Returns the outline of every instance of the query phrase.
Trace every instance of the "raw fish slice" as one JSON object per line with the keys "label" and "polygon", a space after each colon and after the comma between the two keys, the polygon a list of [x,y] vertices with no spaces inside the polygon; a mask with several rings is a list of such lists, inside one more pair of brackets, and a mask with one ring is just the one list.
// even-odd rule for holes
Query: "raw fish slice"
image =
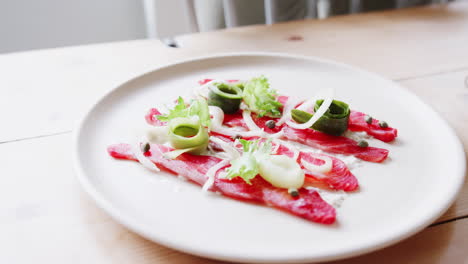
{"label": "raw fish slice", "polygon": [[[289,140],[293,141],[328,152],[337,154],[352,155],[363,160],[373,162],[381,162],[385,160],[388,155],[388,150],[374,147],[367,147],[363,148],[358,146],[357,142],[348,138],[340,136],[333,136],[309,128],[300,130],[292,128],[286,125],[276,126],[273,130],[266,127],[265,123],[268,117],[263,117],[262,120],[253,118],[254,122],[261,128],[262,128],[269,133],[275,133],[282,129],[284,134],[283,137]],[[226,115],[223,124],[232,127],[240,127],[247,128],[241,114],[237,113],[230,115]]]}
{"label": "raw fish slice", "polygon": [[[317,223],[328,224],[334,223],[336,218],[336,213],[335,209],[321,198],[317,191],[303,188],[299,190],[300,195],[297,197],[292,197],[287,190],[274,187],[258,175],[251,181],[251,186],[238,177],[231,180],[218,177],[221,168],[217,173],[214,183],[210,190],[218,192],[231,198],[273,206],[289,213]],[[173,160],[164,158],[163,153],[173,150],[163,145],[152,144],[149,151],[144,154],[159,167],[166,170],[171,173],[183,176],[199,185],[203,185],[207,179],[206,174],[207,170],[222,160],[211,156],[198,156],[185,153]],[[131,145],[125,144],[116,144],[108,147],[108,151],[111,156],[118,159],[137,160],[133,154]]]}
{"label": "raw fish slice", "polygon": [[158,109],[154,108],[151,108],[145,116],[145,120],[146,120],[148,124],[155,126],[163,126],[167,124],[166,122],[161,121],[157,119],[157,116],[161,115],[161,113]]}
{"label": "raw fish slice", "polygon": [[397,129],[389,127],[383,128],[379,126],[379,120],[375,119],[372,119],[372,123],[368,124],[365,120],[366,113],[364,113],[352,110],[349,119],[348,128],[350,131],[361,132],[365,132],[369,135],[375,138],[385,142],[390,142],[394,140],[397,136]]}
{"label": "raw fish slice", "polygon": [[[328,155],[301,151],[299,152],[298,161],[304,171],[306,177],[305,180],[305,186],[311,186],[329,189],[348,191],[355,191],[359,186],[357,178],[353,175],[344,162],[337,158]],[[326,173],[313,172],[305,168],[302,162],[304,160],[315,165],[321,165],[325,163],[324,158],[328,158],[332,160],[332,167],[330,171]],[[293,152],[284,145],[280,145],[277,151],[277,154],[293,157]]]}
{"label": "raw fish slice", "polygon": [[[348,191],[353,191],[359,188],[358,180],[351,172],[343,161],[335,157],[324,154],[305,152],[300,151],[297,160],[304,172],[306,177],[305,180],[305,186],[310,186],[328,189]],[[302,162],[304,160],[315,165],[321,165],[325,162],[323,158],[328,158],[332,160],[332,167],[330,171],[326,173],[313,172],[305,168]],[[294,157],[294,152],[284,145],[280,145],[276,151],[276,154],[283,155],[290,157]],[[233,142],[233,139],[218,133],[215,136],[226,142]],[[259,139],[262,141],[266,140],[257,137],[247,138],[253,140]],[[216,150],[221,150],[223,149],[217,146]]]}
{"label": "raw fish slice", "polygon": [[[389,127],[387,128],[383,128],[379,126],[379,120],[373,119],[372,123],[368,124],[365,120],[366,114],[355,110],[351,110],[348,123],[348,130],[356,132],[365,132],[369,135],[384,142],[390,142],[394,140],[397,136],[397,129]],[[287,96],[281,95],[276,99],[284,105],[288,101],[289,97]],[[302,102],[295,106],[297,108]]]}
{"label": "raw fish slice", "polygon": [[362,160],[379,163],[384,161],[388,155],[389,150],[372,147],[359,147],[356,141],[342,136],[334,136],[323,133],[309,128],[300,130],[285,126],[283,129],[284,137],[290,140],[315,148],[320,149],[326,152],[348,155],[352,155]]}

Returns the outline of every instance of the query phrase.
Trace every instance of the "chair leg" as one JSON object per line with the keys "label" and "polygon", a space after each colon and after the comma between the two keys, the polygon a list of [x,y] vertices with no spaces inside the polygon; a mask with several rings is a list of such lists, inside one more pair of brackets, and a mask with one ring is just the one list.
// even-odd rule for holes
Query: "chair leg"
{"label": "chair leg", "polygon": [[190,31],[193,32],[199,32],[199,27],[196,15],[195,5],[194,4],[194,0],[185,0],[186,3],[185,4],[187,11],[187,16],[189,20]]}
{"label": "chair leg", "polygon": [[361,12],[361,5],[362,7],[361,3],[361,0],[350,0],[350,13],[357,13]]}
{"label": "chair leg", "polygon": [[308,0],[307,3],[307,13],[306,17],[309,18],[316,18],[318,17],[317,2],[319,1],[315,0]]}
{"label": "chair leg", "polygon": [[265,10],[265,16],[267,24],[274,24],[272,23],[287,21],[303,19],[308,16],[308,0],[264,0]]}
{"label": "chair leg", "polygon": [[[158,38],[173,37],[174,35],[198,32],[198,25],[193,0],[176,1],[170,0],[143,0],[144,13],[145,17],[147,36],[149,38]],[[175,16],[182,18],[180,19],[176,20]]]}
{"label": "chair leg", "polygon": [[260,0],[223,0],[223,4],[225,21],[226,27],[235,27],[247,25],[260,24],[265,24],[265,12],[264,1]]}
{"label": "chair leg", "polygon": [[226,26],[228,28],[235,27],[239,26],[239,22],[236,13],[237,15],[237,9],[235,4],[234,3],[235,0],[223,0],[224,11]]}
{"label": "chair leg", "polygon": [[275,15],[276,13],[276,5],[272,2],[275,0],[265,0],[265,14],[266,24],[270,24],[268,25],[274,24],[277,20]]}

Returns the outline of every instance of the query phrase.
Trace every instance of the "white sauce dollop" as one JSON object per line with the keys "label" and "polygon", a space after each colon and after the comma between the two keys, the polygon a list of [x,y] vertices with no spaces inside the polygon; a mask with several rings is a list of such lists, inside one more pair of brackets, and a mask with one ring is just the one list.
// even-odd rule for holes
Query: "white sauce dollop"
{"label": "white sauce dollop", "polygon": [[306,189],[314,190],[318,192],[322,198],[324,200],[331,205],[336,208],[340,208],[348,195],[347,193],[342,190],[336,191],[329,190],[325,190],[313,187],[306,187]]}

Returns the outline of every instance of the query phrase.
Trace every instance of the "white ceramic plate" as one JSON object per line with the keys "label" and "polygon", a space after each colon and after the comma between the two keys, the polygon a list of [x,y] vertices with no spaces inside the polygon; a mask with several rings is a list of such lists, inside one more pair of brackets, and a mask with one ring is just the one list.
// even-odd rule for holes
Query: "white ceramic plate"
{"label": "white ceramic plate", "polygon": [[[396,84],[376,75],[348,66],[319,59],[277,54],[247,53],[214,56],[194,59],[170,65],[141,76],[118,87],[105,96],[87,113],[76,131],[74,155],[79,179],[84,188],[105,211],[128,228],[149,239],[169,247],[197,255],[224,260],[247,262],[288,262],[321,261],[350,257],[381,248],[408,237],[428,225],[444,212],[453,201],[462,185],[465,169],[464,153],[460,143],[452,130],[434,111],[415,96]],[[387,121],[399,130],[399,136],[395,143],[387,144],[374,140],[370,144],[391,150],[388,160],[382,164],[366,163],[353,171],[360,183],[360,190],[349,195],[337,212],[337,224],[330,226],[312,223],[272,208],[245,203],[215,195],[202,193],[200,187],[167,174],[154,174],[135,162],[117,161],[107,156],[106,147],[114,143],[138,141],[138,132],[145,126],[144,116],[147,110],[157,103],[170,102],[179,95],[187,94],[202,78],[245,79],[263,74],[268,77],[272,86],[282,93],[309,97],[322,87],[335,87],[337,98],[348,102],[351,107]]]}

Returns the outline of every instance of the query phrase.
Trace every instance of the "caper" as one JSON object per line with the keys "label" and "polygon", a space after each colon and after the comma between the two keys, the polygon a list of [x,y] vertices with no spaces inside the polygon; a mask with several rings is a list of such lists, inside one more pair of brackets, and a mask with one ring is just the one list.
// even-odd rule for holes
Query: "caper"
{"label": "caper", "polygon": [[358,146],[362,148],[368,147],[369,146],[368,142],[364,140],[360,140],[358,143]]}
{"label": "caper", "polygon": [[150,144],[148,143],[146,143],[143,148],[143,152],[145,153],[149,151],[150,149]]}
{"label": "caper", "polygon": [[388,123],[384,121],[380,121],[379,124],[380,127],[383,128],[388,128]]}
{"label": "caper", "polygon": [[235,135],[233,138],[235,140],[240,139],[243,137],[240,135]]}
{"label": "caper", "polygon": [[276,124],[273,120],[269,120],[265,122],[265,126],[269,128],[270,129],[274,129],[276,125]]}
{"label": "caper", "polygon": [[289,190],[288,188],[288,193],[293,197],[297,197],[299,196],[299,192],[298,190],[294,188],[290,188]]}
{"label": "caper", "polygon": [[366,115],[365,118],[365,122],[369,124],[372,124],[373,118],[370,116]]}

